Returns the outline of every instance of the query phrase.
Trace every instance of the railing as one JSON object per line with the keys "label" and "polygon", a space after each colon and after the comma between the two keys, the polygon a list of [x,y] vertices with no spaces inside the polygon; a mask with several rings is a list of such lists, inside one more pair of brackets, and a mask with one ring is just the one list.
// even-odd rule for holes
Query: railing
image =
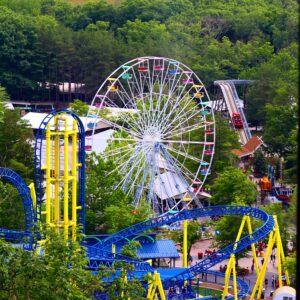
{"label": "railing", "polygon": [[224,82],[228,82],[232,91],[233,98],[235,102],[237,108],[240,114],[243,124],[244,131],[246,135],[248,141],[252,136],[245,116],[243,108],[240,105],[240,100],[235,87],[234,83],[230,80],[227,81]]}

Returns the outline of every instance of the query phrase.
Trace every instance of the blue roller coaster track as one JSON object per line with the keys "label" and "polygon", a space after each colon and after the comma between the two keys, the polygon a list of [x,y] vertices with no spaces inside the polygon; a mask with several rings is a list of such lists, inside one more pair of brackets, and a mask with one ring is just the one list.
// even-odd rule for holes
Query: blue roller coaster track
{"label": "blue roller coaster track", "polygon": [[[93,260],[97,260],[100,265],[105,259],[104,251],[106,251],[114,244],[124,239],[129,238],[136,234],[140,233],[146,230],[153,229],[168,224],[184,220],[203,217],[224,216],[228,215],[239,216],[247,216],[264,221],[263,225],[251,234],[244,237],[237,242],[230,245],[216,252],[212,255],[204,259],[195,265],[185,270],[178,274],[162,279],[162,281],[165,289],[176,284],[183,284],[184,281],[192,279],[202,273],[207,273],[211,267],[229,258],[231,254],[235,254],[239,252],[265,237],[273,230],[275,224],[274,217],[259,209],[247,206],[239,206],[223,205],[221,206],[215,206],[182,211],[175,213],[168,213],[134,225],[118,232],[110,236],[101,242],[94,245],[93,250],[87,250],[93,252]],[[244,296],[248,293],[249,287],[243,282],[239,282],[240,287],[239,294],[239,298]],[[141,266],[140,265],[138,269],[139,271]]]}
{"label": "blue roller coaster track", "polygon": [[0,237],[14,242],[23,242],[26,240],[31,240],[32,236],[32,231],[35,221],[35,214],[33,206],[32,197],[31,199],[30,191],[24,180],[16,173],[8,168],[0,167],[0,179],[3,179],[8,182],[12,184],[18,191],[21,197],[23,204],[24,208],[25,220],[25,232],[20,232],[12,230],[4,229],[0,229]]}

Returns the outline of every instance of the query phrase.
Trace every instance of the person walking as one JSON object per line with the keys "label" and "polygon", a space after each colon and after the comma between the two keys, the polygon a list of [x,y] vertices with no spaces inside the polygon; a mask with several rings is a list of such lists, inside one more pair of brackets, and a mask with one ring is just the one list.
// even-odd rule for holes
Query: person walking
{"label": "person walking", "polygon": [[268,280],[269,279],[265,278],[265,281],[264,281],[266,289],[267,289],[268,285]]}
{"label": "person walking", "polygon": [[263,288],[262,291],[261,295],[261,299],[264,299],[265,297],[265,288]]}
{"label": "person walking", "polygon": [[176,295],[179,295],[180,294],[180,290],[178,285],[176,285],[175,288]]}
{"label": "person walking", "polygon": [[264,258],[262,258],[261,261],[262,267],[264,263]]}

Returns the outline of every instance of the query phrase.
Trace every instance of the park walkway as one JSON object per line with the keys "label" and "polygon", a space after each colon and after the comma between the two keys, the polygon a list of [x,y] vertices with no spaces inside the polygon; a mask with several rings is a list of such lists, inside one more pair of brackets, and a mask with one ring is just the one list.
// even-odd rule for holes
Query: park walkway
{"label": "park walkway", "polygon": [[[250,291],[252,291],[256,281],[256,276],[255,272],[251,273],[251,268],[253,258],[250,250],[247,256],[238,260],[239,267],[248,268],[250,270],[249,275],[244,276],[243,280],[250,285]],[[191,250],[192,261],[191,264],[193,265],[200,261],[198,258],[198,253],[205,253],[205,250],[214,250],[211,247],[213,239],[205,239],[194,244]],[[273,299],[269,297],[272,290],[273,292],[276,289],[272,285],[272,276],[277,274],[277,260],[274,265],[270,260],[267,267],[266,277],[268,280],[268,285],[264,287],[265,289],[264,294],[265,292],[265,299]],[[228,264],[228,260],[224,260],[223,262],[215,265],[211,270],[220,271],[220,265],[225,266],[223,265]],[[182,267],[182,255],[180,252],[180,258],[176,260],[175,267]],[[211,284],[203,283],[203,287],[213,286]],[[258,261],[261,268],[261,257],[258,257]],[[219,249],[214,249],[217,250]]]}

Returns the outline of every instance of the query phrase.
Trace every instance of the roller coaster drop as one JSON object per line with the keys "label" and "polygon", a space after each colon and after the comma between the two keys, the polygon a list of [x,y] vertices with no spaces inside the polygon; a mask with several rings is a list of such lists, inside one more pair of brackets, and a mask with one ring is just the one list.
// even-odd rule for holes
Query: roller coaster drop
{"label": "roller coaster drop", "polygon": [[[259,299],[261,294],[268,261],[273,247],[276,243],[278,254],[278,264],[279,286],[283,286],[281,278],[282,270],[281,265],[285,259],[276,218],[259,209],[246,206],[236,206],[224,205],[193,209],[186,209],[176,212],[169,212],[154,218],[127,228],[118,232],[99,242],[95,245],[86,247],[89,260],[89,269],[97,270],[104,265],[112,268],[115,261],[123,261],[133,265],[135,272],[146,274],[150,272],[154,275],[154,283],[149,284],[148,299],[154,299],[157,287],[161,299],[165,299],[163,290],[176,284],[181,285],[203,273],[216,275],[225,277],[225,284],[222,299],[242,299],[249,293],[249,286],[235,275],[235,254],[251,246],[257,276],[257,280],[251,295],[250,299]],[[0,237],[19,243],[23,243],[24,249],[34,249],[36,245],[34,241],[35,224],[42,219],[42,214],[46,215],[45,220],[50,226],[63,229],[66,238],[76,239],[75,228],[79,225],[84,226],[85,211],[84,207],[85,167],[85,137],[83,124],[75,114],[62,110],[48,115],[41,124],[37,135],[35,151],[35,179],[36,201],[34,190],[30,190],[20,176],[7,168],[0,168],[0,177],[14,185],[20,193],[23,202],[25,215],[25,232],[18,232],[0,228]],[[111,252],[112,245],[120,241],[147,230],[179,221],[204,217],[221,216],[228,215],[239,216],[243,217],[241,226],[237,237],[236,242],[220,250],[191,267],[180,272],[174,270],[165,275],[163,270],[155,270],[146,262],[132,259],[122,255]],[[260,271],[259,269],[255,251],[255,243],[269,235],[269,240],[264,263]],[[209,268],[229,258],[227,273],[214,272]],[[261,220],[264,224],[252,233],[250,218]],[[46,166],[42,166],[43,139],[46,138]],[[68,157],[69,147],[70,139],[72,146],[72,162],[69,169]],[[63,185],[64,191],[63,201],[59,200],[59,191],[60,181]],[[246,237],[240,238],[245,224],[247,224],[249,233]],[[43,177],[45,172],[46,183],[46,198],[43,197]],[[72,202],[72,208],[69,213],[68,201],[69,197],[69,190],[71,190]],[[228,293],[228,287],[230,279],[233,283],[233,295]],[[284,271],[289,285],[288,270]],[[71,126],[67,123],[71,116],[73,120]],[[62,156],[60,149],[63,145]]]}

